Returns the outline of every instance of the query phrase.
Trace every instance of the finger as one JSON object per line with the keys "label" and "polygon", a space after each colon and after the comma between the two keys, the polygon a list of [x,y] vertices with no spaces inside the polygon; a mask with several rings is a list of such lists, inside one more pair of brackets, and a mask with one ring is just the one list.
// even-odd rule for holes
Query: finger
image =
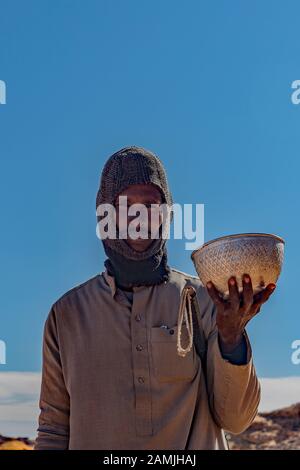
{"label": "finger", "polygon": [[224,307],[225,303],[225,302],[222,298],[219,292],[216,288],[212,281],[209,281],[206,285],[210,296],[215,304],[220,307]]}
{"label": "finger", "polygon": [[276,285],[271,283],[270,285],[269,283],[265,289],[254,296],[254,301],[252,306],[255,311],[258,307],[260,310],[260,306],[267,301],[272,294],[275,290],[276,289]]}
{"label": "finger", "polygon": [[234,276],[233,276],[228,280],[229,294],[229,300],[231,305],[234,310],[238,310],[240,305],[240,297],[236,280]]}
{"label": "finger", "polygon": [[249,311],[252,305],[253,301],[253,290],[251,278],[248,274],[244,274],[242,281],[243,287],[242,300],[243,298],[243,306],[246,314]]}

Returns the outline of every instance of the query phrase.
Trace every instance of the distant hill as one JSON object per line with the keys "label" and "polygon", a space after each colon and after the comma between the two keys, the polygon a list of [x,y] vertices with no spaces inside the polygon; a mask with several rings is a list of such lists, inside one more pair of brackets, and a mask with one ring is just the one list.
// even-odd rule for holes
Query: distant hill
{"label": "distant hill", "polygon": [[0,450],[32,450],[34,443],[35,442],[31,440],[25,437],[26,438],[20,437],[6,437],[0,434]]}
{"label": "distant hill", "polygon": [[292,450],[290,449],[300,450],[300,402],[291,406],[271,412],[265,413],[260,413],[255,419],[251,426],[243,433],[235,436],[231,435],[229,441],[231,450],[247,450],[271,449]]}

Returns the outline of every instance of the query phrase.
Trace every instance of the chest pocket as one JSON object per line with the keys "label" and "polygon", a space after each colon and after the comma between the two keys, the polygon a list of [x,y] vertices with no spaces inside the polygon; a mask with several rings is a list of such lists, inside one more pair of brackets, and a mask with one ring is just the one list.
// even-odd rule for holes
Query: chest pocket
{"label": "chest pocket", "polygon": [[[177,352],[177,340],[178,326],[176,325],[168,329],[157,327],[151,327],[151,339],[150,337],[152,363],[156,379],[161,382],[192,381],[196,374],[200,365],[200,360],[193,345],[192,349],[183,357],[179,356]],[[186,328],[182,327],[181,337],[183,345],[187,344],[187,335]]]}

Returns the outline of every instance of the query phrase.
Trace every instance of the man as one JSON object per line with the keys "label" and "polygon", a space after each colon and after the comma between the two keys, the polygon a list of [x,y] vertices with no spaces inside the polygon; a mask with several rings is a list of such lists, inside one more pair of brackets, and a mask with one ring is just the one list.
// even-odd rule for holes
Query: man
{"label": "man", "polygon": [[[253,364],[251,348],[244,326],[258,311],[274,290],[275,285],[268,285],[261,293],[254,296],[250,277],[245,275],[243,281],[243,293],[239,294],[235,278],[228,280],[230,296],[227,301],[222,299],[212,282],[205,287],[197,277],[186,274],[170,267],[167,260],[166,240],[162,235],[162,220],[158,219],[159,236],[154,239],[110,237],[101,239],[107,256],[104,271],[66,293],[52,305],[44,327],[43,350],[43,363],[38,434],[35,449],[102,449],[113,450],[166,449],[170,450],[193,449],[227,449],[224,430],[239,433],[249,426],[256,415],[260,397],[260,388]],[[140,147],[127,147],[113,154],[104,166],[96,202],[97,209],[101,204],[112,204],[119,215],[121,196],[127,196],[128,207],[140,202],[150,209],[153,204],[173,204],[162,162],[152,153]],[[201,360],[194,346],[183,358],[178,355],[176,349],[178,311],[182,291],[188,281],[196,291],[203,333],[207,341],[206,361]],[[121,232],[119,224],[117,216],[117,233]],[[127,212],[127,223],[133,219]],[[182,336],[187,337],[183,324]]]}

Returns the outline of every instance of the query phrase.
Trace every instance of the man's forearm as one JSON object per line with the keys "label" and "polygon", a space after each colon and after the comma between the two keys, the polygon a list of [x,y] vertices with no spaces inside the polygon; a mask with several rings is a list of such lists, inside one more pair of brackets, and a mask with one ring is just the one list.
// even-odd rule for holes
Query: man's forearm
{"label": "man's forearm", "polygon": [[218,332],[216,331],[209,337],[207,370],[208,380],[208,393],[211,409],[216,422],[220,427],[234,434],[242,433],[251,423],[256,415],[260,399],[260,386],[258,381],[253,363],[250,343],[245,334],[246,348],[246,362],[243,364],[236,364],[224,358],[221,352],[218,339]]}

